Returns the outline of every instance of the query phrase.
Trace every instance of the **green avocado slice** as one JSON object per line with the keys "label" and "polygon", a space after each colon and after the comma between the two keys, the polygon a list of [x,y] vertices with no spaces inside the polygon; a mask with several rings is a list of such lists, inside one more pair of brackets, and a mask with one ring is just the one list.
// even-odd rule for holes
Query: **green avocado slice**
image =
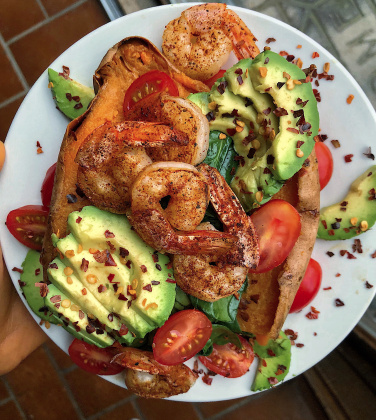
{"label": "green avocado slice", "polygon": [[51,88],[52,95],[58,109],[66,115],[69,119],[73,120],[83,114],[87,109],[95,94],[93,89],[83,85],[80,83],[66,76],[65,77],[49,67],[48,71],[49,85]]}

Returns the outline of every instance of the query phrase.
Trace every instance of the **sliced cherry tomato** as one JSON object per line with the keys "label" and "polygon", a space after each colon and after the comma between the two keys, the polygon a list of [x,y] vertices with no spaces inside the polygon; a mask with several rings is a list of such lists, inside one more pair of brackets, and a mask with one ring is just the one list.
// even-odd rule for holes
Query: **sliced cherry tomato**
{"label": "sliced cherry tomato", "polygon": [[277,199],[268,202],[262,206],[250,216],[253,223],[259,239],[260,259],[258,267],[250,272],[261,273],[266,272],[279,265],[284,261],[292,249],[300,234],[301,228],[300,215],[294,207],[286,201]]}
{"label": "sliced cherry tomato", "polygon": [[211,88],[215,82],[225,74],[226,70],[220,70],[220,71],[209,79],[203,82],[209,87],[210,88]]}
{"label": "sliced cherry tomato", "polygon": [[68,352],[73,362],[82,369],[93,374],[104,375],[114,375],[124,370],[124,368],[117,364],[111,364],[111,359],[116,355],[116,350],[112,348],[100,348],[94,345],[92,345],[78,339],[74,339],[68,349]]}
{"label": "sliced cherry tomato", "polygon": [[49,210],[45,207],[38,205],[27,205],[11,211],[8,215],[6,221],[6,225],[11,234],[21,243],[32,249],[41,250],[44,236],[47,228],[47,222]]}
{"label": "sliced cherry tomato", "polygon": [[51,202],[52,192],[54,184],[54,180],[55,176],[57,163],[54,163],[47,171],[44,180],[42,184],[41,192],[41,196],[42,202],[45,207],[49,207]]}
{"label": "sliced cherry tomato", "polygon": [[319,179],[320,185],[321,190],[326,186],[331,178],[333,171],[333,158],[330,149],[322,142],[315,142],[315,150],[318,162]]}
{"label": "sliced cherry tomato", "polygon": [[174,365],[179,364],[189,359],[199,352],[204,347],[211,335],[212,329],[212,324],[205,314],[195,309],[191,309],[178,312],[171,316],[162,327],[158,329],[155,335],[153,343],[153,352],[155,360],[160,363],[166,365]]}
{"label": "sliced cherry tomato", "polygon": [[248,370],[254,359],[254,353],[252,348],[248,342],[243,337],[239,336],[241,343],[243,347],[241,349],[237,348],[234,344],[230,343],[223,345],[214,344],[212,353],[208,356],[199,356],[199,360],[210,370],[225,377],[236,378],[244,375]]}
{"label": "sliced cherry tomato", "polygon": [[167,91],[172,96],[179,96],[178,88],[172,78],[164,72],[157,70],[152,70],[137,78],[130,86],[127,90],[124,97],[123,108],[125,114],[138,100],[139,100],[155,92]]}
{"label": "sliced cherry tomato", "polygon": [[320,288],[321,284],[322,274],[322,270],[320,265],[315,259],[310,259],[309,263],[304,276],[289,312],[291,313],[300,311],[310,303],[314,298],[317,294]]}

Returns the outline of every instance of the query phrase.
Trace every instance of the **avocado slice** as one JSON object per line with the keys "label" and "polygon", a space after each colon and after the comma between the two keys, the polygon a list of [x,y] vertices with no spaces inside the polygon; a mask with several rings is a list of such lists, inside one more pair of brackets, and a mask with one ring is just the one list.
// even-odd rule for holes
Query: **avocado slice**
{"label": "avocado slice", "polygon": [[257,373],[251,388],[252,391],[261,391],[270,388],[283,380],[289,372],[291,360],[291,342],[281,330],[280,337],[275,340],[269,340],[266,346],[261,346],[255,339],[254,342],[253,349],[256,355],[259,359],[259,363]]}
{"label": "avocado slice", "polygon": [[111,346],[115,340],[103,329],[95,324],[93,320],[89,320],[88,316],[82,309],[82,308],[72,301],[54,285],[50,284],[48,287],[49,291],[45,299],[45,304],[53,315],[55,322],[59,324],[75,337],[84,341],[102,348]]}
{"label": "avocado slice", "polygon": [[279,180],[287,180],[300,170],[305,160],[310,154],[314,146],[314,136],[318,135],[319,123],[319,116],[317,108],[317,102],[313,93],[311,83],[307,81],[305,73],[297,66],[278,54],[268,50],[258,55],[254,60],[249,70],[253,85],[257,91],[271,96],[276,106],[274,113],[279,116],[279,131],[267,153],[275,159],[271,169],[275,178]]}
{"label": "avocado slice", "polygon": [[43,268],[39,261],[40,253],[35,250],[29,250],[22,265],[23,272],[21,274],[19,282],[24,295],[29,306],[36,315],[42,319],[51,323],[56,323],[56,321],[53,317],[52,314],[45,305],[44,299],[40,293],[40,288],[34,284],[39,283],[43,283]]}
{"label": "avocado slice", "polygon": [[[156,252],[144,242],[132,229],[126,216],[114,214],[100,210],[92,206],[86,206],[79,212],[72,212],[68,218],[68,227],[71,233],[63,239],[53,238],[62,258],[55,259],[48,269],[50,280],[73,300],[79,303],[87,313],[91,313],[102,323],[107,325],[112,329],[118,330],[120,326],[114,327],[113,323],[121,322],[137,337],[142,338],[149,332],[162,325],[168,318],[174,305],[175,297],[175,285],[168,257]],[[109,325],[109,316],[112,320]],[[84,288],[85,294],[81,295]]]}
{"label": "avocado slice", "polygon": [[351,184],[349,191],[345,198],[340,202],[321,209],[320,219],[317,237],[328,240],[342,240],[351,238],[365,232],[373,226],[376,220],[376,197],[375,193],[376,183],[376,164],[367,170]]}
{"label": "avocado slice", "polygon": [[62,75],[50,68],[48,70],[49,85],[51,88],[52,95],[58,109],[66,115],[69,119],[73,120],[83,114],[87,109],[95,94],[93,89],[82,84],[66,76]]}
{"label": "avocado slice", "polygon": [[238,154],[239,166],[231,182],[231,187],[236,194],[245,210],[249,211],[268,201],[274,194],[280,190],[286,180],[290,178],[300,169],[312,150],[314,143],[314,137],[318,132],[319,121],[316,101],[310,83],[306,83],[306,75],[302,70],[279,55],[270,51],[264,51],[253,60],[244,58],[226,71],[225,75],[214,84],[210,92],[190,95],[189,99],[199,106],[208,119],[211,130],[218,130],[233,138],[235,150]]}

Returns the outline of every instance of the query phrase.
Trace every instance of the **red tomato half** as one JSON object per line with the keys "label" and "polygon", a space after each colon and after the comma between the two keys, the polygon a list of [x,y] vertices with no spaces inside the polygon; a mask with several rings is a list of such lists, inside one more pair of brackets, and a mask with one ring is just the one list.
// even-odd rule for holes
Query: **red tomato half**
{"label": "red tomato half", "polygon": [[139,100],[155,92],[167,91],[172,96],[179,96],[178,88],[172,78],[164,72],[157,70],[152,70],[137,78],[130,86],[127,90],[124,97],[123,108],[124,114]]}
{"label": "red tomato half", "polygon": [[331,152],[327,146],[322,142],[315,142],[315,151],[317,156],[318,164],[319,177],[320,187],[321,190],[326,186],[331,178],[333,170],[333,158]]}
{"label": "red tomato half", "polygon": [[174,365],[182,363],[195,355],[204,347],[211,335],[212,329],[212,324],[205,314],[195,309],[191,309],[178,312],[171,316],[162,327],[158,329],[155,335],[153,343],[153,353],[156,361],[164,365]]}
{"label": "red tomato half", "polygon": [[90,373],[101,375],[113,375],[125,370],[122,366],[110,363],[116,352],[111,348],[100,348],[94,345],[92,345],[78,339],[74,339],[68,349],[68,352],[73,362],[82,369]]}
{"label": "red tomato half", "polygon": [[294,207],[286,201],[278,199],[270,201],[263,205],[250,216],[253,223],[259,239],[260,259],[258,267],[254,270],[250,270],[250,272],[261,273],[268,271],[282,263],[286,258],[292,249],[300,234],[301,228],[300,215]]}
{"label": "red tomato half", "polygon": [[47,171],[44,180],[42,184],[41,192],[41,196],[42,202],[45,207],[49,207],[50,206],[54,181],[56,170],[57,163],[54,163]]}
{"label": "red tomato half", "polygon": [[322,276],[322,270],[320,265],[315,259],[310,259],[308,266],[303,279],[301,283],[292,305],[289,312],[291,313],[300,311],[310,303],[314,298],[317,294],[320,288]]}
{"label": "red tomato half", "polygon": [[42,247],[43,239],[47,228],[47,221],[49,209],[39,205],[28,205],[11,211],[8,215],[6,221],[6,225],[11,234],[20,242],[30,248],[41,251]]}
{"label": "red tomato half", "polygon": [[204,82],[209,88],[211,88],[215,82],[225,74],[226,70],[220,70],[220,71],[209,79]]}
{"label": "red tomato half", "polygon": [[248,370],[254,359],[254,353],[252,348],[248,342],[243,337],[239,336],[241,343],[243,347],[240,349],[233,344],[229,343],[222,345],[213,344],[213,352],[208,356],[199,356],[199,360],[210,370],[225,377],[236,378],[244,375]]}

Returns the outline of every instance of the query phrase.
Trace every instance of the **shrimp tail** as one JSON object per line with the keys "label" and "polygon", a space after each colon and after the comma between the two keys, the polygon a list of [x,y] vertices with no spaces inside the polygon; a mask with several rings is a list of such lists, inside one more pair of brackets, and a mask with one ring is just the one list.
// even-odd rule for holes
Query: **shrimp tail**
{"label": "shrimp tail", "polygon": [[216,169],[206,164],[202,164],[197,168],[205,177],[209,186],[210,201],[224,226],[225,232],[237,236],[238,240],[234,250],[228,253],[224,256],[226,263],[249,268],[257,267],[259,260],[259,248],[257,235],[253,224],[245,212],[236,196],[225,180]]}

